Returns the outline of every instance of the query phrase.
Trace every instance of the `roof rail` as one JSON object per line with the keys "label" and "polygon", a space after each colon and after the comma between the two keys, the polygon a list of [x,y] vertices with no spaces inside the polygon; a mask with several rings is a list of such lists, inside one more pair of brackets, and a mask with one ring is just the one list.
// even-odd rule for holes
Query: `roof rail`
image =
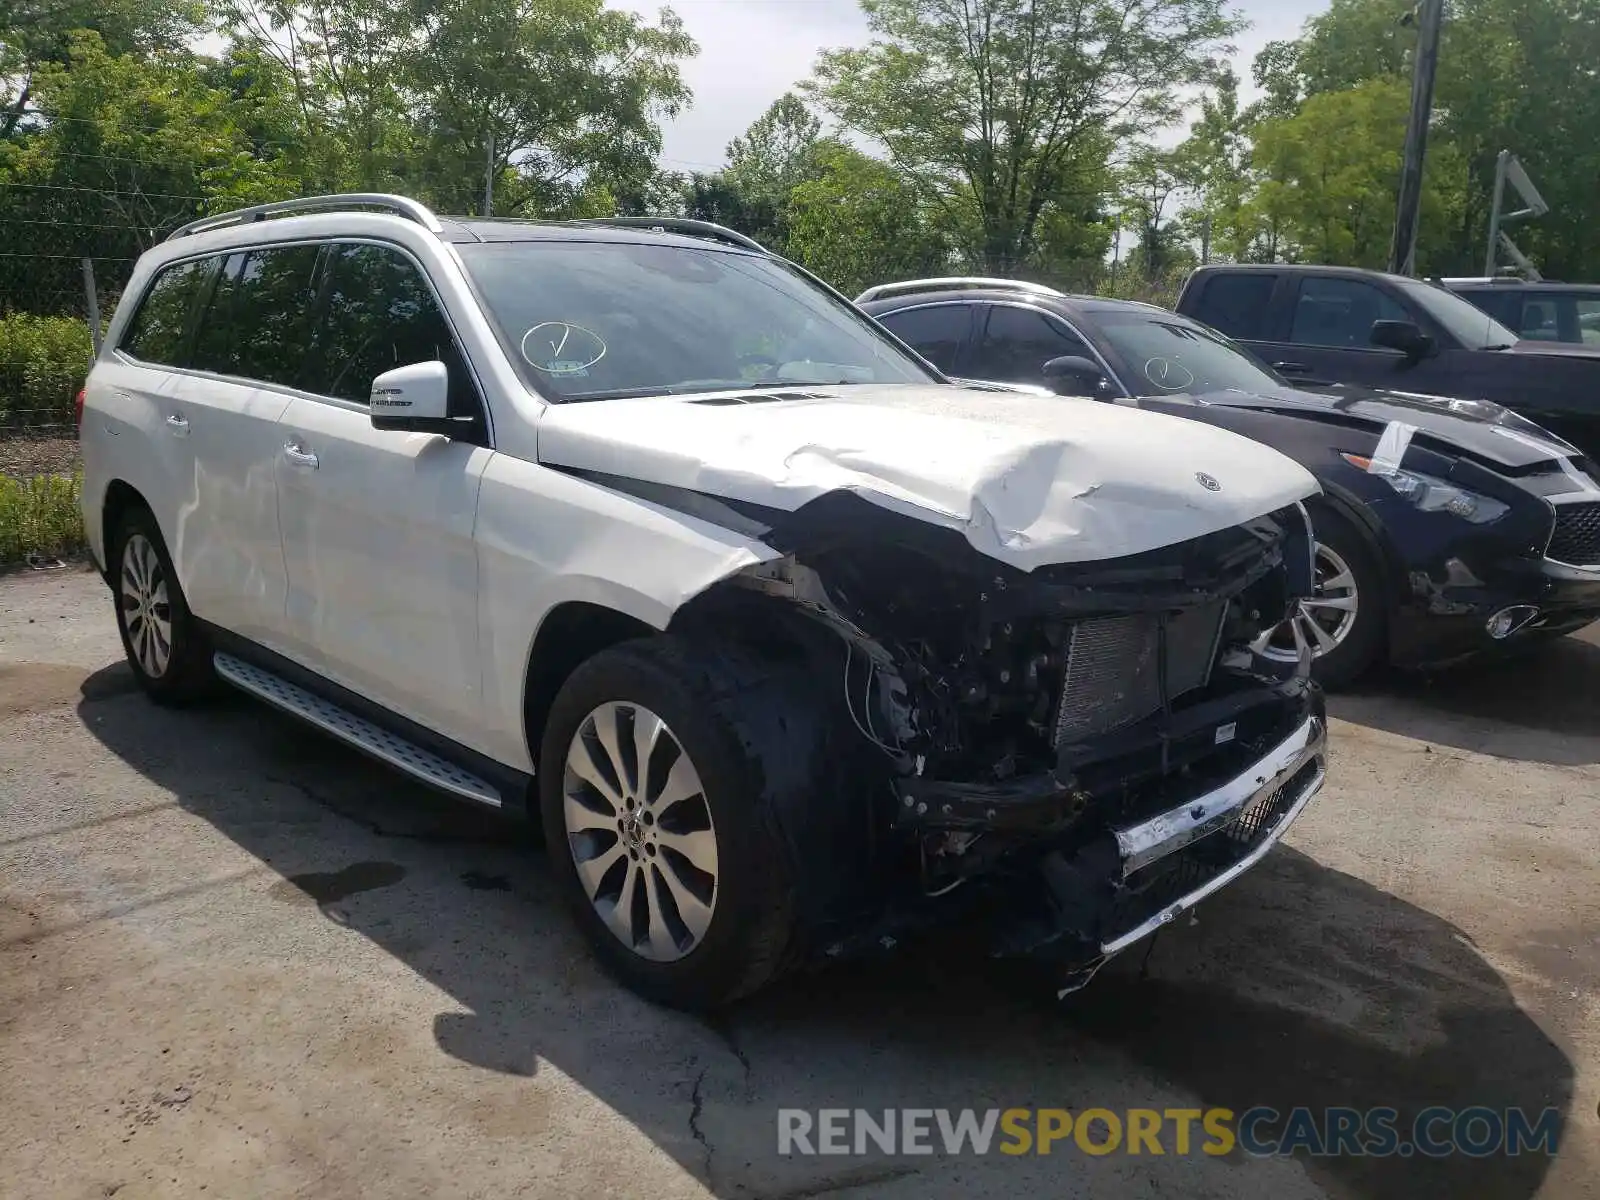
{"label": "roof rail", "polygon": [[315,212],[376,209],[409,219],[435,234],[443,233],[443,227],[436,215],[420,202],[398,195],[375,193],[351,193],[299,198],[248,207],[198,219],[182,226],[168,236],[168,241],[194,234],[275,217]]}
{"label": "roof rail", "polygon": [[855,303],[859,304],[900,294],[920,291],[985,289],[1019,291],[1034,295],[1060,297],[1065,294],[1047,286],[1025,281],[983,277],[939,277],[890,283],[870,287],[856,298]]}
{"label": "roof rail", "polygon": [[616,217],[577,220],[569,223],[582,226],[589,225],[634,228],[699,237],[720,241],[769,256],[771,251],[753,239],[721,225],[710,222],[688,218],[645,216],[634,217],[620,216]]}

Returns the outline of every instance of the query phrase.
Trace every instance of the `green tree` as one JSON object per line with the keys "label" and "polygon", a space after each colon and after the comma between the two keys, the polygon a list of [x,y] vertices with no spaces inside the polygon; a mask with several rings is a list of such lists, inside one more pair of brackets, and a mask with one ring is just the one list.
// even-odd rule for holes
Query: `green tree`
{"label": "green tree", "polygon": [[227,20],[248,55],[274,65],[290,83],[299,141],[322,189],[405,190],[449,211],[481,211],[485,174],[492,171],[499,214],[586,215],[648,185],[660,147],[660,121],[676,114],[689,98],[678,63],[697,49],[674,14],[664,8],[655,23],[597,0],[287,0],[224,0]]}
{"label": "green tree", "polygon": [[1178,113],[1177,89],[1204,82],[1214,71],[1213,57],[1242,26],[1224,0],[861,0],[874,39],[866,47],[826,51],[805,90],[827,113],[887,150],[889,160],[958,226],[972,225],[968,255],[985,269],[1006,274],[1027,262],[1036,248],[1040,218],[1053,199],[1105,189],[1104,158],[1084,148],[1105,148],[1168,123]]}
{"label": "green tree", "polygon": [[[1403,131],[1410,100],[1409,86],[1396,79],[1379,79],[1343,90],[1313,94],[1291,119],[1264,123],[1257,132],[1253,156],[1265,179],[1257,199],[1258,211],[1281,230],[1280,252],[1314,261],[1382,268],[1386,264],[1392,233],[1403,141],[1396,133]],[[1432,150],[1432,167],[1424,181],[1421,263],[1435,266],[1447,237],[1459,198],[1446,184],[1455,176],[1453,147],[1443,143]]]}
{"label": "green tree", "polygon": [[851,296],[873,283],[938,272],[948,257],[941,238],[927,219],[913,186],[887,165],[841,143],[824,139],[811,148],[818,176],[795,185],[787,201],[788,255]]}
{"label": "green tree", "polygon": [[724,169],[722,185],[737,197],[741,230],[783,253],[788,235],[787,220],[790,194],[800,183],[820,177],[824,170],[817,153],[822,124],[798,96],[788,92],[777,100],[740,136],[732,140],[726,148],[728,166]]}
{"label": "green tree", "polygon": [[[1600,231],[1588,217],[1600,168],[1600,143],[1592,134],[1600,118],[1600,77],[1592,66],[1600,55],[1600,0],[1451,0],[1444,31],[1427,173],[1430,185],[1457,199],[1448,209],[1449,228],[1441,230],[1425,212],[1422,238],[1434,244],[1433,263],[1448,271],[1481,270],[1496,157],[1502,149],[1518,153],[1555,211],[1518,232],[1518,240],[1553,274],[1579,278],[1600,271]],[[1266,93],[1261,115],[1285,119],[1315,98],[1382,81],[1407,88],[1417,37],[1412,0],[1334,0],[1328,11],[1310,21],[1300,40],[1270,45],[1257,60],[1254,74]],[[1376,135],[1398,148],[1403,138],[1403,125]]]}
{"label": "green tree", "polygon": [[1190,128],[1190,136],[1179,149],[1186,168],[1187,200],[1179,221],[1190,240],[1202,242],[1212,254],[1236,261],[1248,261],[1255,257],[1259,231],[1255,222],[1247,218],[1247,201],[1253,192],[1251,134],[1255,125],[1255,114],[1241,106],[1238,76],[1229,68],[1222,69],[1213,88],[1201,98],[1199,115]]}
{"label": "green tree", "polygon": [[795,93],[787,93],[776,101],[740,136],[733,139],[726,148],[728,163],[726,171],[733,183],[751,196],[765,195],[777,199],[786,198],[792,188],[815,173],[814,153],[821,135],[822,123]]}
{"label": "green tree", "polygon": [[0,0],[0,139],[12,137],[21,124],[35,91],[35,76],[42,67],[63,66],[69,61],[73,32],[83,30],[97,33],[110,54],[180,50],[201,25],[205,10],[197,0]]}
{"label": "green tree", "polygon": [[0,259],[6,270],[0,282],[0,311],[11,306],[36,311],[81,307],[82,285],[77,276],[79,255],[127,263],[182,222],[214,207],[232,207],[280,196],[294,187],[282,159],[253,145],[237,120],[232,97],[204,81],[201,62],[186,50],[111,54],[99,34],[83,30],[70,37],[63,63],[41,64],[32,77],[30,131],[0,144],[0,225],[6,244],[25,256]]}
{"label": "green tree", "polygon": [[661,146],[660,121],[674,117],[691,98],[678,64],[698,49],[670,9],[663,9],[654,24],[633,12],[606,6],[602,0],[413,0],[406,17],[420,38],[402,65],[428,144],[428,191],[451,211],[478,210],[485,164],[492,157],[497,178],[496,212],[505,214],[572,215],[592,211],[602,190],[608,193],[635,191],[649,184]]}

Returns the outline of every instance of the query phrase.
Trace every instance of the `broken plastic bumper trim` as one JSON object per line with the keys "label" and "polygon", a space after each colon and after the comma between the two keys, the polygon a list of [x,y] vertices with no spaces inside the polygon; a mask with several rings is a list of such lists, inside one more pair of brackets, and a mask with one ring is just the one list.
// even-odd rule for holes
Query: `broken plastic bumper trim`
{"label": "broken plastic bumper trim", "polygon": [[1186,847],[1205,835],[1218,831],[1252,802],[1265,802],[1309,762],[1316,761],[1317,768],[1280,821],[1244,857],[1131,930],[1101,945],[1101,953],[1108,959],[1167,924],[1253,867],[1284,835],[1325,782],[1326,723],[1322,717],[1312,716],[1294,733],[1265,757],[1230,783],[1152,820],[1114,832],[1123,857],[1124,875]]}

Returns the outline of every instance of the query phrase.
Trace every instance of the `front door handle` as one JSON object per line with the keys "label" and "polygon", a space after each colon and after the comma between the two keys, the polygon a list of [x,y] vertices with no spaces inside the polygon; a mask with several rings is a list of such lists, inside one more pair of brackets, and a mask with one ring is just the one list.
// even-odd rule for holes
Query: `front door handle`
{"label": "front door handle", "polygon": [[1273,364],[1274,369],[1284,374],[1309,374],[1311,368],[1305,364],[1294,362],[1278,362]]}
{"label": "front door handle", "polygon": [[173,435],[180,438],[189,436],[189,421],[178,413],[172,413],[166,419],[166,423]]}
{"label": "front door handle", "polygon": [[304,449],[301,445],[292,441],[285,443],[283,450],[284,456],[291,465],[305,470],[316,470],[320,464],[317,455]]}

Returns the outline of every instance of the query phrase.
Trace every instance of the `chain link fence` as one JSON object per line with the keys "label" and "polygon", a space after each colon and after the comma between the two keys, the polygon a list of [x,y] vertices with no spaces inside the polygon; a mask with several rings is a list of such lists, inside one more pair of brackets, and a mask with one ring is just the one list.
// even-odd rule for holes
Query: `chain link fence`
{"label": "chain link fence", "polygon": [[[93,321],[110,317],[141,251],[162,235],[129,206],[139,199],[112,185],[103,190],[66,183],[20,182],[0,177],[0,570],[18,563],[41,569],[61,565],[80,553],[84,536],[78,512],[79,462],[74,403],[91,363]],[[172,226],[198,210],[199,198],[184,198]]]}
{"label": "chain link fence", "polygon": [[141,251],[157,237],[137,224],[124,195],[74,186],[0,182],[0,474],[16,478],[72,472],[76,464],[75,397],[83,382],[92,354],[91,322],[109,317]]}

